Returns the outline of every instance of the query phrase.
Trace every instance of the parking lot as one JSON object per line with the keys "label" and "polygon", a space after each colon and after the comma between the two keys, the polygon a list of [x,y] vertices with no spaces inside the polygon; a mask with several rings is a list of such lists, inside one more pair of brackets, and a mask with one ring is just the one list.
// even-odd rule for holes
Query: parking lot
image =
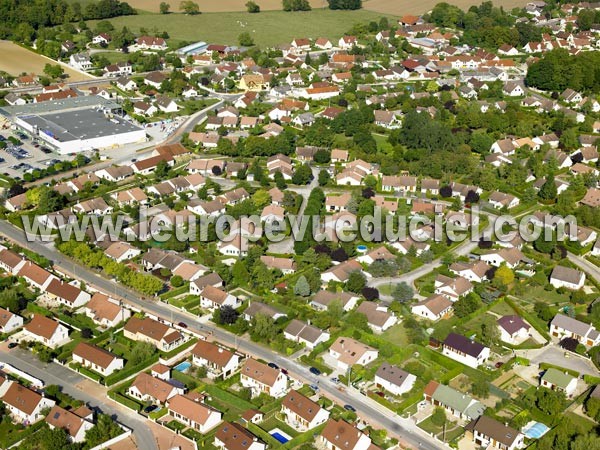
{"label": "parking lot", "polygon": [[73,157],[69,155],[58,155],[57,153],[35,141],[33,141],[27,136],[14,130],[6,129],[0,130],[0,142],[4,143],[0,149],[0,174],[22,180],[25,173],[32,172],[37,169],[40,170],[65,160],[71,160]]}

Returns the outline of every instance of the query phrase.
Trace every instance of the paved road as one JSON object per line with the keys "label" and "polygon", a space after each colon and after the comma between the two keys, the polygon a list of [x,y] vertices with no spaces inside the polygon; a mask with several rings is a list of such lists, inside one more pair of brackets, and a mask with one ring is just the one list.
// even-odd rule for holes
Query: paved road
{"label": "paved road", "polygon": [[[117,293],[126,302],[174,323],[182,321],[187,323],[190,330],[201,333],[211,332],[215,340],[261,359],[273,362],[288,369],[291,375],[303,381],[315,382],[315,376],[311,374],[307,368],[294,361],[274,353],[269,349],[247,340],[240,339],[236,336],[219,328],[206,324],[199,324],[196,320],[196,316],[183,312],[164,303],[140,298],[137,293],[100,276],[96,273],[85,268],[74,264],[51,245],[44,245],[37,241],[28,242],[23,231],[4,221],[0,221],[0,233],[22,246],[50,259],[61,271],[69,273],[76,267],[76,277],[90,286],[94,286],[107,293]],[[400,419],[371,399],[363,396],[338,391],[336,386],[330,381],[321,377],[321,389],[323,393],[343,403],[351,404],[358,410],[358,414],[368,422],[387,430],[390,435],[398,438],[407,446],[429,450],[443,448],[440,444],[415,426],[409,421]]]}
{"label": "paved road", "polygon": [[588,374],[597,377],[599,372],[591,361],[588,360],[570,353],[568,357],[565,357],[565,351],[552,344],[550,344],[540,349],[524,350],[517,350],[516,353],[518,356],[522,356],[528,359],[534,364],[547,363],[573,370],[574,370],[582,374]]}
{"label": "paved road", "polygon": [[589,261],[582,257],[574,254],[569,251],[567,256],[570,261],[590,276],[592,276],[596,281],[600,281],[600,269],[595,265]]}
{"label": "paved road", "polygon": [[78,385],[88,379],[56,363],[45,364],[40,361],[31,353],[18,348],[8,351],[4,346],[0,356],[2,361],[10,364],[40,379],[47,385],[60,385],[64,392],[76,398],[84,401],[88,406],[96,407],[102,412],[111,416],[126,426],[132,429],[137,443],[139,449],[159,450],[151,431],[144,418],[133,412],[88,390],[82,390]]}
{"label": "paved road", "polygon": [[[413,286],[416,280],[426,275],[442,264],[442,258],[437,258],[430,262],[421,266],[414,270],[395,277],[390,277],[372,278],[368,280],[367,285],[376,288],[381,286],[398,284],[404,282],[411,286]],[[477,246],[479,242],[472,242],[469,235],[466,240],[457,246],[452,252],[455,256],[465,256],[471,253]],[[484,235],[491,232],[493,228],[493,224],[490,219],[490,223],[480,232],[480,235]],[[389,301],[393,299],[390,295],[379,294],[382,300]],[[493,215],[485,213],[492,219]]]}

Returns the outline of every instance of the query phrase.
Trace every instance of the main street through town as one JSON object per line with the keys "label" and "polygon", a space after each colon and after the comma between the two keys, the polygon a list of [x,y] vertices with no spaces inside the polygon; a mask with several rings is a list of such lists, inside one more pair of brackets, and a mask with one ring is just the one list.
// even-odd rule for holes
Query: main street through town
{"label": "main street through town", "polygon": [[[390,436],[396,436],[403,445],[431,450],[445,447],[416,426],[412,420],[402,418],[371,399],[353,390],[340,390],[337,385],[326,377],[317,377],[310,373],[309,369],[295,361],[275,353],[269,349],[214,326],[198,323],[195,316],[181,311],[165,303],[150,299],[143,299],[136,293],[94,272],[76,264],[56,250],[51,243],[42,243],[36,240],[29,242],[22,230],[5,221],[0,221],[0,233],[17,244],[51,260],[57,269],[106,293],[120,297],[125,302],[172,323],[185,322],[191,331],[204,334],[211,334],[215,340],[243,352],[276,364],[287,369],[291,375],[298,379],[312,384],[317,382],[323,394],[342,404],[349,404],[355,407],[359,416],[369,423],[387,430]],[[131,427],[136,430],[137,423]]]}

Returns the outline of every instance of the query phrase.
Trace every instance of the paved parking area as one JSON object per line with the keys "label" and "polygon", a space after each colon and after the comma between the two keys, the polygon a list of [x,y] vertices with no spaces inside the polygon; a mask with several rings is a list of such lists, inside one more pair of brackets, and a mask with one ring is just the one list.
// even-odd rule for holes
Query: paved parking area
{"label": "paved parking area", "polygon": [[541,349],[531,350],[522,350],[515,352],[520,356],[530,359],[533,364],[548,363],[576,371],[582,374],[588,374],[594,376],[598,376],[598,371],[590,361],[586,359],[570,353],[568,353],[554,345],[550,345]]}

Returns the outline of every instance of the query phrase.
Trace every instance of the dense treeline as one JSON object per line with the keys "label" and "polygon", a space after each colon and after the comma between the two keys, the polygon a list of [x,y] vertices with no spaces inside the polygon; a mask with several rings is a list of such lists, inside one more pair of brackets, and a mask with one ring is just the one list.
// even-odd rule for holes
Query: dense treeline
{"label": "dense treeline", "polygon": [[495,7],[489,0],[478,6],[473,6],[466,12],[456,6],[445,3],[440,3],[435,6],[428,17],[430,21],[440,27],[455,28],[463,30],[462,42],[475,46],[481,46],[486,48],[495,49],[506,43],[515,46],[522,46],[531,41],[540,41],[542,30],[529,23],[519,23],[515,25],[515,17],[506,13],[503,8]]}
{"label": "dense treeline", "polygon": [[0,5],[0,39],[15,38],[19,40],[23,36],[30,36],[38,29],[76,21],[96,19],[104,19],[124,15],[136,14],[135,10],[127,3],[116,0],[100,0],[89,3],[84,7],[78,2],[68,2],[64,0],[1,0]]}
{"label": "dense treeline", "polygon": [[585,52],[575,55],[570,55],[566,49],[558,49],[547,53],[538,61],[534,63],[529,67],[525,82],[530,86],[545,90],[556,91],[561,91],[567,88],[571,88],[577,91],[587,91],[598,92],[600,89],[600,53],[596,52]]}
{"label": "dense treeline", "polygon": [[362,8],[362,0],[328,0],[329,9],[336,10],[356,10]]}

